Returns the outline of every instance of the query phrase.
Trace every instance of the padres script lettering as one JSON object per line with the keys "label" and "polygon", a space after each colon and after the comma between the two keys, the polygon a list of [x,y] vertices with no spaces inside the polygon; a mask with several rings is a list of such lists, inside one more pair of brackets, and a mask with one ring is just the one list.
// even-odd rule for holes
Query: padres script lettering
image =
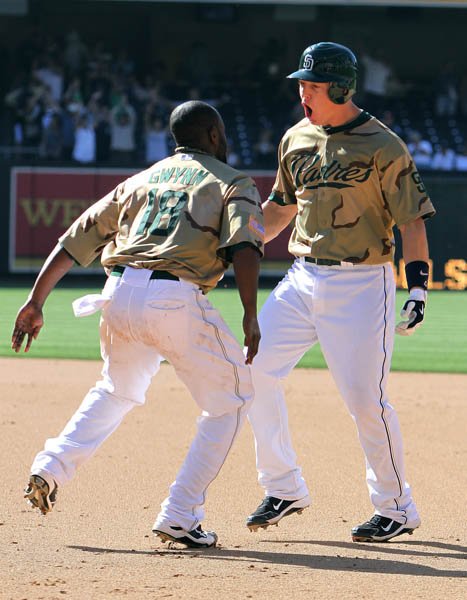
{"label": "padres script lettering", "polygon": [[346,182],[354,181],[359,184],[367,181],[371,174],[373,165],[373,160],[369,164],[354,161],[344,166],[335,159],[327,165],[318,166],[321,157],[315,148],[310,152],[302,152],[294,155],[291,162],[291,168],[296,188],[315,189],[321,187],[332,187],[340,189],[354,186]]}

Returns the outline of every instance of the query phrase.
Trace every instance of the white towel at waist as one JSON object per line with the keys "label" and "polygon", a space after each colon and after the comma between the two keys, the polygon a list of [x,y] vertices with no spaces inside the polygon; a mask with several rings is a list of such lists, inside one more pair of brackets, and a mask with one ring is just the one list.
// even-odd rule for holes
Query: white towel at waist
{"label": "white towel at waist", "polygon": [[85,317],[93,314],[105,307],[110,301],[117,286],[120,282],[120,277],[114,276],[109,276],[105,285],[101,293],[99,294],[89,294],[72,301],[73,312],[76,317]]}

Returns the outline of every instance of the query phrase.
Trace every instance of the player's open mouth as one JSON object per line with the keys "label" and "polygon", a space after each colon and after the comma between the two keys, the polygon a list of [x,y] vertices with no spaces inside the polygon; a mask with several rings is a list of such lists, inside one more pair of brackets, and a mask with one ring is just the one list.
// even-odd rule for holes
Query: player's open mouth
{"label": "player's open mouth", "polygon": [[312,109],[309,107],[304,103],[302,103],[303,108],[305,113],[305,117],[308,119],[311,119]]}

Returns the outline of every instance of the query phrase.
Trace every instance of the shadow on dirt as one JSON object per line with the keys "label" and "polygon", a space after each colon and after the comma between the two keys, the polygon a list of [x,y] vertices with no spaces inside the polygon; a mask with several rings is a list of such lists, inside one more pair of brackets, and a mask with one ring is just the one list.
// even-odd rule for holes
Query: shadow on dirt
{"label": "shadow on dirt", "polygon": [[[256,551],[225,548],[221,546],[213,549],[200,550],[169,548],[149,550],[119,549],[69,545],[71,549],[97,554],[106,553],[145,555],[152,557],[177,554],[195,555],[200,559],[256,563],[261,566],[271,565],[296,566],[319,570],[338,571],[349,571],[367,573],[379,573],[426,577],[467,578],[467,570],[445,570],[408,562],[407,557],[418,557],[423,556],[461,559],[465,557],[466,547],[438,542],[404,542],[404,548],[400,548],[400,543],[395,548],[393,543],[373,545],[328,541],[283,540],[262,542],[288,546],[288,551]],[[330,556],[313,553],[301,554],[290,552],[290,545],[305,543],[315,546],[323,546],[350,549],[356,553],[373,552],[405,556],[402,561],[377,557],[373,558],[363,557]],[[438,552],[434,552],[415,550],[417,546],[437,548]],[[451,551],[447,555],[446,550]]]}

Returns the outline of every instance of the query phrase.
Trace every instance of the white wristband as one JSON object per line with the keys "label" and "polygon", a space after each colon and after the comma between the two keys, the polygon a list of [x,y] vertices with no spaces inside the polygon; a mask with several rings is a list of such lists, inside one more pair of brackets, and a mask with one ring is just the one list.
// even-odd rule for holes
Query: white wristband
{"label": "white wristband", "polygon": [[409,298],[412,300],[422,301],[426,303],[427,297],[427,291],[421,288],[412,288],[410,291]]}

